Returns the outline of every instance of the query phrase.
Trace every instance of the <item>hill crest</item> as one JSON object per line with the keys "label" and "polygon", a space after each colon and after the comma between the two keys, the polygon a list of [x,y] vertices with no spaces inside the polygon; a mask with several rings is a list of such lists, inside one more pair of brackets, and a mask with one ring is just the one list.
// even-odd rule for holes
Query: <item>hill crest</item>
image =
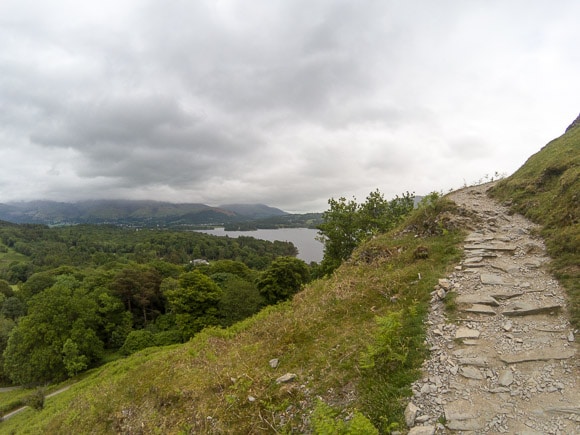
{"label": "hill crest", "polygon": [[147,200],[89,200],[69,203],[63,202],[38,200],[31,201],[0,203],[0,220],[15,223],[27,223],[53,225],[96,224],[105,224],[147,226],[161,226],[221,224],[259,218],[264,218],[288,214],[279,209],[262,204],[237,204],[214,207],[199,203],[175,203]]}

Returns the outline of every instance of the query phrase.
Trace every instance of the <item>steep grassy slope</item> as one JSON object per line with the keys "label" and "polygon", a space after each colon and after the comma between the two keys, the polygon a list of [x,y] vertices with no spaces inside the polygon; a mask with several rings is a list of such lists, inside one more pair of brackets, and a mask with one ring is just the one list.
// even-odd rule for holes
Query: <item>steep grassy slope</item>
{"label": "steep grassy slope", "polygon": [[[353,432],[364,433],[370,422],[384,432],[402,422],[402,412],[410,383],[416,376],[424,355],[422,323],[434,284],[458,258],[462,232],[452,229],[454,205],[441,199],[417,211],[405,224],[411,231],[380,236],[362,246],[329,278],[311,283],[291,301],[264,310],[254,317],[226,330],[206,330],[185,345],[147,350],[97,369],[59,396],[49,399],[43,411],[29,410],[0,424],[2,433],[184,433],[268,433],[301,432],[351,426]],[[288,373],[295,375],[295,380],[278,384],[277,378]],[[274,369],[269,362],[276,357],[280,364]]]}
{"label": "steep grassy slope", "polygon": [[566,288],[569,294],[572,320],[576,326],[580,326],[580,124],[570,127],[565,134],[551,142],[534,155],[517,171],[513,175],[497,184],[491,193],[494,197],[509,202],[513,210],[521,213],[542,226],[542,235],[546,241],[549,254],[553,258],[552,271]]}

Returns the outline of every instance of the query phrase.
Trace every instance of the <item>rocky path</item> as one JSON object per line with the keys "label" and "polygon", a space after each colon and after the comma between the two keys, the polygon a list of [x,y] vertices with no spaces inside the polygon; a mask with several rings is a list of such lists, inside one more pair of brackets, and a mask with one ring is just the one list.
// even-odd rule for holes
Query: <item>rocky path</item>
{"label": "rocky path", "polygon": [[[442,279],[434,291],[429,319],[428,343],[431,349],[431,357],[424,365],[424,377],[413,385],[414,394],[405,413],[410,434],[495,434],[504,433],[524,435],[549,434],[580,434],[580,370],[578,343],[567,319],[565,292],[547,271],[545,265],[549,261],[542,240],[533,235],[534,224],[519,215],[510,215],[507,209],[486,196],[490,184],[461,189],[450,196],[459,206],[474,211],[480,218],[466,240],[463,260],[450,275]],[[447,318],[443,300],[447,292],[455,292],[456,311],[454,323]]]}

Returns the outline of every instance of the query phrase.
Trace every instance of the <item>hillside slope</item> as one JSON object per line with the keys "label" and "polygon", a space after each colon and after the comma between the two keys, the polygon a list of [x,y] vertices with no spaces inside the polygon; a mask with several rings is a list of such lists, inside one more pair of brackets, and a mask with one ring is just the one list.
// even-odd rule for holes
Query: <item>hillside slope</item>
{"label": "hillside slope", "polygon": [[565,134],[552,141],[528,159],[524,165],[510,177],[498,183],[491,191],[492,196],[505,202],[514,211],[522,214],[542,226],[541,234],[546,242],[549,255],[553,258],[552,271],[566,288],[569,296],[572,321],[576,326],[580,326],[580,122],[578,118],[567,130]]}
{"label": "hillside slope", "polygon": [[423,346],[422,323],[434,285],[449,265],[457,261],[462,232],[456,229],[455,206],[441,199],[416,211],[414,217],[406,222],[408,232],[377,237],[358,249],[350,260],[330,277],[310,284],[291,301],[265,309],[257,315],[226,330],[212,329],[199,334],[187,344],[167,348],[149,349],[97,369],[62,394],[48,400],[42,412],[27,411],[1,423],[0,429],[20,433],[237,433],[308,432],[314,427],[348,424],[368,428],[369,420],[383,431],[402,423],[402,412],[411,381],[418,376],[418,370],[426,352]]}
{"label": "hillside slope", "polygon": [[213,223],[218,224],[251,220],[276,216],[283,216],[288,214],[281,210],[261,204],[242,204],[213,207],[204,204],[192,203],[176,203],[142,200],[91,200],[72,203],[45,201],[16,202],[5,204],[0,204],[0,220],[16,223],[32,223],[54,225],[91,223],[96,224],[114,224],[148,226],[165,225],[173,226],[180,225],[192,225]]}

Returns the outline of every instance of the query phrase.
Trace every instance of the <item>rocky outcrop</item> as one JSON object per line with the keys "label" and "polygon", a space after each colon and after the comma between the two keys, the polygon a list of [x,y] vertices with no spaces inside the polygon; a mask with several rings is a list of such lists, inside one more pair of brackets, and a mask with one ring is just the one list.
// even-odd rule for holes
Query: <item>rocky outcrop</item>
{"label": "rocky outcrop", "polygon": [[566,132],[567,132],[572,129],[577,127],[580,126],[580,114],[566,130]]}

